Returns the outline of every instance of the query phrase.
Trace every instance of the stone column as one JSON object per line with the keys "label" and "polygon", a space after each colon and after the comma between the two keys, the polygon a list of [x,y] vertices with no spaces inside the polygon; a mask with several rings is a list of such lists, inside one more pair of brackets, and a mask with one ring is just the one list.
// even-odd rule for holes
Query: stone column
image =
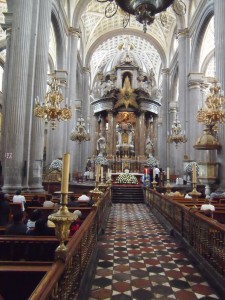
{"label": "stone column", "polygon": [[110,156],[115,155],[114,146],[115,148],[115,138],[114,134],[115,130],[113,114],[112,110],[108,111],[108,135],[107,140],[108,152],[107,150],[108,157],[112,157]]}
{"label": "stone column", "polygon": [[169,149],[167,141],[168,121],[168,113],[169,107],[168,109],[169,95],[169,70],[169,68],[162,69],[162,77],[163,75],[162,84],[162,105],[160,110],[160,114],[158,120],[158,150],[158,156],[160,164],[161,167],[165,169],[169,164],[169,159],[168,161],[169,153]]}
{"label": "stone column", "polygon": [[[38,95],[40,99],[44,99],[46,92],[47,77],[48,65],[48,58],[49,40],[50,32],[51,14],[52,0],[39,0],[39,12],[38,33],[37,37],[36,58],[35,72],[34,85],[34,89],[33,93],[35,99]],[[31,143],[30,156],[30,168],[29,189],[36,191],[43,191],[42,182],[42,171],[44,143],[44,120],[33,116],[32,125]]]}
{"label": "stone column", "polygon": [[[224,65],[225,57],[225,51],[224,53],[225,45],[225,28],[223,24],[224,24],[225,7],[225,1],[221,0],[218,0],[214,1],[214,11],[215,33],[215,51],[216,73],[216,77],[221,84],[222,90],[225,90],[225,63]],[[225,151],[220,151],[218,154],[218,162],[220,163],[219,172],[220,184],[221,188],[225,189]],[[225,130],[224,125],[220,125],[222,126],[219,126],[219,140],[222,144],[223,143],[223,147],[225,146],[223,142],[225,140]]]}
{"label": "stone column", "polygon": [[186,135],[188,139],[187,144],[187,154],[189,159],[198,161],[201,160],[202,155],[201,154],[202,151],[196,150],[195,150],[193,146],[194,146],[198,138],[203,134],[203,129],[206,127],[200,123],[197,122],[196,118],[198,109],[203,108],[204,108],[204,103],[203,96],[201,90],[201,84],[204,82],[203,73],[190,73],[188,77],[189,97],[189,109],[188,122],[189,126],[187,128]]}
{"label": "stone column", "polygon": [[[90,69],[85,67],[83,69],[83,90],[82,97],[83,95],[82,104],[82,115],[85,121],[86,126],[87,124],[87,119],[89,119],[90,108],[89,93],[89,85]],[[84,141],[86,142],[82,142],[81,147],[81,159],[80,157],[81,162],[82,172],[84,172],[85,167],[88,156],[88,150],[90,143],[90,141]]]}
{"label": "stone column", "polygon": [[8,74],[5,74],[5,78],[10,84],[4,85],[6,86],[4,103],[5,107],[5,116],[3,120],[3,136],[4,152],[10,155],[5,159],[3,168],[4,180],[3,190],[8,191],[14,191],[15,189],[22,188],[22,179],[24,163],[24,148],[25,126],[26,113],[27,93],[28,79],[30,48],[32,21],[33,23],[32,15],[33,1],[27,0],[22,1],[14,1],[13,10],[13,17],[10,53],[10,57],[7,56],[8,61],[6,62]]}
{"label": "stone column", "polygon": [[80,36],[80,32],[76,29],[71,27],[70,29],[69,27],[69,46],[68,57],[69,55],[68,64],[68,93],[69,105],[71,105],[72,113],[72,119],[68,122],[67,123],[68,135],[68,139],[67,143],[68,147],[68,151],[71,155],[70,173],[73,174],[76,170],[77,172],[78,154],[78,149],[79,151],[78,143],[73,141],[69,140],[70,134],[74,127],[76,127],[76,123],[78,118],[78,109],[80,114],[80,107],[78,108],[76,104],[76,100],[77,96],[76,89],[77,84],[76,80],[77,66],[77,51],[78,43]]}
{"label": "stone column", "polygon": [[139,117],[139,139],[138,137],[139,143],[139,156],[142,158],[146,157],[145,156],[145,113],[142,111]]}
{"label": "stone column", "polygon": [[[178,30],[178,52],[179,74],[179,97],[178,101],[179,105],[178,112],[178,116],[181,123],[183,130],[184,128],[185,132],[189,125],[187,122],[187,118],[188,114],[189,104],[187,100],[187,90],[188,92],[187,85],[188,66],[189,56],[189,33],[187,28],[183,29]],[[181,174],[183,171],[183,158],[186,153],[187,149],[187,143],[183,143],[178,145],[180,146],[177,148],[176,155],[178,163],[177,168],[178,169],[174,171],[178,174]]]}

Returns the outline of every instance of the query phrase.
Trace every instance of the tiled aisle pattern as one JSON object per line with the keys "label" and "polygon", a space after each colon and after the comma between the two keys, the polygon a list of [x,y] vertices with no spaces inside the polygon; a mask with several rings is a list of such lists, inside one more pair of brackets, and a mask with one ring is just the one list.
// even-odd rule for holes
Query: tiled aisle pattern
{"label": "tiled aisle pattern", "polygon": [[183,250],[179,245],[167,232],[144,204],[113,204],[110,215],[105,234],[101,238],[99,242],[99,247],[100,257],[92,284],[89,300],[100,299],[108,299],[123,300],[138,299],[143,300],[154,299],[167,300],[171,299],[190,300],[202,299],[200,300],[220,299],[187,258]]}

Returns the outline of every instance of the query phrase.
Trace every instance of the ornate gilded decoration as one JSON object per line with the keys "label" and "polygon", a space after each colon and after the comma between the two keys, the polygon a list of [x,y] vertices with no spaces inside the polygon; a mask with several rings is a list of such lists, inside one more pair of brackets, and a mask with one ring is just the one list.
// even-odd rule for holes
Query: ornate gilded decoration
{"label": "ornate gilded decoration", "polygon": [[115,105],[114,107],[116,108],[120,107],[124,105],[126,108],[126,109],[130,106],[132,106],[137,109],[139,109],[139,106],[137,102],[136,101],[136,95],[133,91],[135,90],[131,88],[129,77],[127,76],[125,79],[123,88],[119,90],[121,91],[120,92],[118,96],[118,100]]}

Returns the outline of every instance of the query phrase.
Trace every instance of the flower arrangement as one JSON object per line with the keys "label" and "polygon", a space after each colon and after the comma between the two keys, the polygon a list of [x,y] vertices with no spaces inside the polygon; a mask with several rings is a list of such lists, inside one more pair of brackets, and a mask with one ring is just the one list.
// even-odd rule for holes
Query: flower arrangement
{"label": "flower arrangement", "polygon": [[98,155],[96,159],[95,160],[95,164],[98,165],[96,164],[104,165],[108,165],[109,163],[107,159],[103,156],[102,155]]}
{"label": "flower arrangement", "polygon": [[53,160],[49,168],[50,171],[56,171],[61,172],[62,170],[62,164],[63,164],[61,159],[57,159]]}
{"label": "flower arrangement", "polygon": [[151,168],[158,167],[159,167],[159,161],[151,154],[150,154],[148,159],[146,161],[146,165]]}
{"label": "flower arrangement", "polygon": [[123,184],[138,184],[138,182],[137,178],[133,175],[129,173],[123,173],[119,175],[116,180],[116,183]]}
{"label": "flower arrangement", "polygon": [[[191,173],[192,175],[193,165],[195,162],[191,162],[189,163],[188,163],[185,169],[185,173],[190,175]],[[199,166],[196,162],[196,171],[198,175],[199,173]]]}

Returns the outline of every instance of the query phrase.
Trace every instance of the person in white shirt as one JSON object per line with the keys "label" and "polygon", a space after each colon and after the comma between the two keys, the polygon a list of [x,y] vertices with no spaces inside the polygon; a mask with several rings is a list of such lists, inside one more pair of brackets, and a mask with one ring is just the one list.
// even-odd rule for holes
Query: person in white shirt
{"label": "person in white shirt", "polygon": [[86,202],[90,200],[90,198],[88,197],[86,192],[84,192],[78,199],[78,201],[86,201]]}
{"label": "person in white shirt", "polygon": [[154,168],[155,176],[154,180],[157,182],[159,182],[159,179],[160,169],[157,167]]}
{"label": "person in white shirt", "polygon": [[56,205],[52,200],[52,195],[48,195],[47,194],[46,199],[43,204],[43,207],[50,207],[48,208],[52,207],[56,207]]}
{"label": "person in white shirt", "polygon": [[200,209],[200,211],[204,211],[205,213],[205,215],[213,217],[213,213],[215,210],[215,206],[211,204],[210,205],[210,201],[209,199],[207,204],[203,204]]}
{"label": "person in white shirt", "polygon": [[13,203],[21,203],[22,212],[23,211],[25,211],[25,206],[26,200],[24,196],[22,195],[21,194],[21,190],[17,190],[14,196],[13,197]]}

